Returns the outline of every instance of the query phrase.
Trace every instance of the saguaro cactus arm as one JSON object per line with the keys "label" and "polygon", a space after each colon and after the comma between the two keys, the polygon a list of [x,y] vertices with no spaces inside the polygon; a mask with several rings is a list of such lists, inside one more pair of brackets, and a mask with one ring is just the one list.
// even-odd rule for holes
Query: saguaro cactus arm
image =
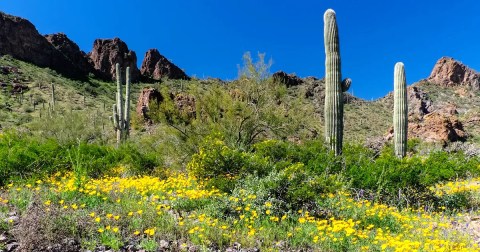
{"label": "saguaro cactus arm", "polygon": [[352,81],[350,78],[347,78],[343,80],[341,84],[342,86],[342,91],[344,92],[348,91],[351,85]]}
{"label": "saguaro cactus arm", "polygon": [[394,124],[394,139],[395,155],[398,157],[403,157],[406,155],[407,143],[408,119],[408,106],[407,101],[406,78],[405,73],[404,64],[400,62],[395,64],[394,75],[394,114],[393,118]]}

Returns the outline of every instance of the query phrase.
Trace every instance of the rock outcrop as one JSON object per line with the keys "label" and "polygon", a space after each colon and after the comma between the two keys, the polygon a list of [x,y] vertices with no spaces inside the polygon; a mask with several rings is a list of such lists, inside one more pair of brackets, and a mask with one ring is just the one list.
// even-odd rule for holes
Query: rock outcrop
{"label": "rock outcrop", "polygon": [[[147,124],[152,124],[153,122],[149,114],[150,106],[154,105],[159,106],[165,99],[162,95],[157,89],[153,88],[144,88],[140,94],[137,103],[136,108],[136,112],[139,117],[144,119]],[[167,98],[173,102],[176,109],[184,120],[188,121],[196,117],[196,101],[194,96],[184,93],[169,93]]]}
{"label": "rock outcrop", "polygon": [[427,79],[427,81],[438,85],[447,87],[458,86],[468,86],[476,90],[480,90],[480,74],[460,62],[448,57],[443,57],[438,60],[433,69],[430,76]]}
{"label": "rock outcrop", "polygon": [[[439,108],[430,112],[426,108],[422,113],[418,113],[415,108],[413,113],[409,113],[408,134],[408,138],[418,138],[424,141],[441,143],[446,146],[449,142],[464,141],[467,136],[462,124],[458,119],[457,115],[458,113],[454,104],[447,104]],[[393,137],[393,127],[391,127],[384,139],[389,142]],[[424,100],[422,100],[422,104],[424,104]],[[431,109],[430,105],[428,108]]]}
{"label": "rock outcrop", "polygon": [[45,35],[45,37],[50,44],[51,44],[69,60],[76,67],[78,72],[84,75],[86,75],[93,70],[93,67],[89,64],[88,59],[85,52],[81,51],[78,45],[71,40],[63,33],[57,33],[53,34]]}
{"label": "rock outcrop", "polygon": [[182,115],[184,115],[189,119],[194,119],[196,116],[196,101],[194,96],[187,94],[181,93],[179,93],[175,95],[174,100],[175,105]]}
{"label": "rock outcrop", "polygon": [[303,83],[303,80],[295,75],[296,74],[288,74],[282,71],[278,71],[272,75],[273,79],[275,82],[285,84],[287,87],[288,88],[290,87],[299,85]]}
{"label": "rock outcrop", "polygon": [[162,78],[177,79],[190,79],[185,73],[185,72],[171,62],[159,53],[158,49],[149,49],[145,54],[144,60],[143,60],[140,72],[142,76],[146,81],[153,80],[161,80]]}
{"label": "rock outcrop", "polygon": [[22,18],[13,16],[0,12],[0,55],[10,55],[18,59],[29,62],[41,67],[48,67],[70,77],[81,77],[82,73],[59,51],[55,47],[50,44],[44,36],[40,35],[33,24],[27,20]]}
{"label": "rock outcrop", "polygon": [[88,55],[90,62],[95,70],[95,75],[100,78],[106,80],[111,81],[116,79],[115,66],[119,62],[124,72],[126,68],[130,66],[132,82],[135,82],[139,80],[140,74],[137,64],[137,58],[135,52],[128,49],[127,44],[118,38],[112,39],[95,39],[92,51]]}
{"label": "rock outcrop", "polygon": [[425,115],[431,112],[432,102],[428,95],[416,86],[412,86],[407,88],[408,103],[408,107],[409,113],[408,113],[410,120],[419,120]]}
{"label": "rock outcrop", "polygon": [[154,105],[155,103],[158,107],[163,100],[163,98],[161,94],[157,89],[153,88],[144,88],[140,94],[137,103],[136,108],[136,112],[139,117],[139,118],[143,118],[146,123],[151,124],[153,123],[148,113],[150,108],[150,105]]}
{"label": "rock outcrop", "polygon": [[409,137],[419,138],[427,142],[439,142],[445,145],[450,142],[463,141],[465,140],[466,136],[463,126],[458,119],[454,116],[443,114],[440,112],[432,112],[424,117],[424,121],[417,123],[409,123],[408,127],[408,131]]}

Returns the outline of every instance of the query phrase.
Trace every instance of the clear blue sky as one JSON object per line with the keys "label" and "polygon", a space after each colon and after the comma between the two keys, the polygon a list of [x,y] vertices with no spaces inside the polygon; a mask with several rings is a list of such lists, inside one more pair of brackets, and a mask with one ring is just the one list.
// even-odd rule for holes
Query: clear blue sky
{"label": "clear blue sky", "polygon": [[405,63],[407,82],[411,84],[428,76],[436,60],[443,56],[454,57],[476,70],[480,70],[480,0],[440,0],[430,1],[412,0],[396,1],[374,0],[299,0],[293,1],[275,0],[146,0],[140,1],[114,0],[84,0],[80,1],[50,0],[0,0],[0,10],[29,19],[42,34],[64,32],[86,52],[91,50],[94,39],[120,37],[136,53],[140,64],[147,49],[155,48],[189,74],[199,77],[217,77],[230,80],[237,78],[237,65],[242,63],[243,52],[251,51],[253,56],[262,51],[274,60],[271,72],[282,70],[302,76],[324,77],[323,14],[327,8],[336,10],[340,36],[343,76],[353,78],[352,89],[355,95],[367,99],[381,97],[393,89],[393,66],[398,60]]}

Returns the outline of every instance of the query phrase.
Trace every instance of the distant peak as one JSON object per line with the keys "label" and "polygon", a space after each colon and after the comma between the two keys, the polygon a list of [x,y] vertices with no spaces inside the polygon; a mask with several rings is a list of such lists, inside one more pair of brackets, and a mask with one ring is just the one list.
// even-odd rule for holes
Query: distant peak
{"label": "distant peak", "polygon": [[469,86],[476,90],[480,89],[480,74],[459,61],[449,57],[444,56],[437,61],[430,75],[426,80],[437,85],[449,87],[456,86]]}

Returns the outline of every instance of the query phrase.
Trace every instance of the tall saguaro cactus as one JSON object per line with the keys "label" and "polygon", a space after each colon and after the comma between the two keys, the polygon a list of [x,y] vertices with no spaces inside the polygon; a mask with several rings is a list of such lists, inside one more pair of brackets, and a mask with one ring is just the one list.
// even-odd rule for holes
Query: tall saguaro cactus
{"label": "tall saguaro cactus", "polygon": [[117,136],[117,145],[124,141],[129,135],[130,114],[130,83],[130,67],[126,67],[126,84],[125,103],[123,107],[122,86],[122,75],[120,65],[118,62],[116,65],[116,77],[117,83],[116,102],[113,106],[113,118],[112,116],[114,126]]}
{"label": "tall saguaro cactus", "polygon": [[394,115],[393,119],[394,123],[394,139],[395,155],[401,158],[406,155],[407,142],[408,120],[408,107],[407,102],[406,79],[405,72],[403,63],[399,62],[395,64],[394,75]]}
{"label": "tall saguaro cactus", "polygon": [[343,92],[347,91],[351,84],[351,79],[348,78],[341,82],[341,65],[338,30],[335,13],[332,9],[328,9],[324,15],[324,37],[326,58],[325,65],[326,74],[325,79],[326,86],[325,91],[325,105],[324,109],[325,131],[325,138],[331,149],[338,155],[342,153],[343,129]]}

